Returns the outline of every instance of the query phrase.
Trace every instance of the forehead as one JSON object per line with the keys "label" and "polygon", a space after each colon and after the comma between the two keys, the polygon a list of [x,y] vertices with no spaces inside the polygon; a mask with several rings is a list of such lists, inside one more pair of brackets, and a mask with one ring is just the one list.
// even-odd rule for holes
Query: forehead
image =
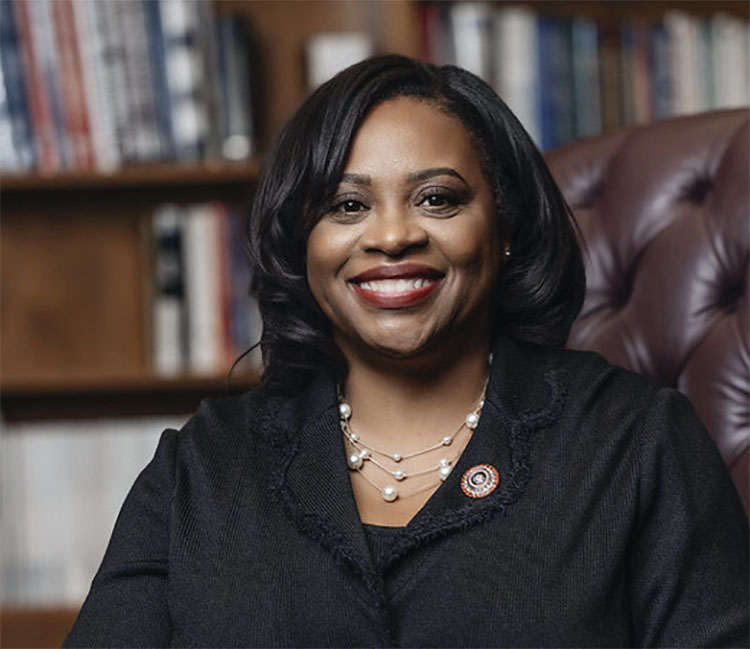
{"label": "forehead", "polygon": [[353,140],[345,172],[388,176],[402,174],[433,167],[450,167],[463,169],[467,173],[481,173],[480,161],[469,132],[457,117],[449,114],[430,102],[406,97],[400,97],[380,103],[364,119]]}

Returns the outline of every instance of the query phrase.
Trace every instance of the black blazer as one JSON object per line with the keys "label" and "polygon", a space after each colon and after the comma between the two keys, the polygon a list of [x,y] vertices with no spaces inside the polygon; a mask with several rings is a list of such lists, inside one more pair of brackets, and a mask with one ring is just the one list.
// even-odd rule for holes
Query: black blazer
{"label": "black blazer", "polygon": [[[748,642],[748,527],[740,501],[717,451],[683,396],[611,365],[595,354],[528,347],[502,340],[497,343],[481,421],[455,469],[414,519],[398,533],[378,565],[373,565],[350,486],[338,418],[335,385],[321,377],[296,397],[270,396],[260,389],[240,396],[206,401],[181,431],[165,431],[152,462],[138,478],[121,511],[105,558],[65,646],[265,646],[292,647],[747,646]],[[498,468],[501,483],[490,496],[472,501],[459,488],[463,472],[481,462]]]}

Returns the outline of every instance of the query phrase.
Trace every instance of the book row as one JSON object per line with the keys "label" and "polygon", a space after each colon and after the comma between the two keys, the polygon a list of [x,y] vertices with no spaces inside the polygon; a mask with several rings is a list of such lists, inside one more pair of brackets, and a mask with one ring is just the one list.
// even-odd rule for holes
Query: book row
{"label": "book row", "polygon": [[200,375],[217,375],[226,373],[238,357],[259,341],[261,332],[260,318],[256,302],[249,294],[249,273],[244,240],[244,218],[240,210],[219,202],[181,205],[169,203],[158,206],[151,217],[152,287],[149,298],[152,317],[152,367],[156,374],[167,377],[188,373]]}
{"label": "book row", "polygon": [[504,99],[541,149],[549,149],[571,140],[636,123],[642,123],[677,115],[750,104],[748,65],[750,61],[748,22],[720,12],[703,19],[675,9],[667,12],[654,24],[634,20],[609,25],[586,18],[559,18],[539,14],[527,6],[498,6],[482,2],[460,2],[451,4],[425,3],[421,12],[424,57],[441,64],[452,63],[473,71],[487,81]]}
{"label": "book row", "polygon": [[23,606],[76,607],[81,604],[102,558],[117,515],[128,491],[138,474],[152,457],[162,430],[181,426],[188,417],[146,418],[4,423],[0,446],[0,507],[2,511],[2,524],[0,528],[0,604],[9,607]]}
{"label": "book row", "polygon": [[234,14],[214,15],[211,3],[185,0],[0,0],[0,169],[7,171],[53,173],[63,170],[94,170],[113,173],[124,164],[166,162],[243,161],[253,154],[254,141],[251,62],[254,58],[247,20]]}

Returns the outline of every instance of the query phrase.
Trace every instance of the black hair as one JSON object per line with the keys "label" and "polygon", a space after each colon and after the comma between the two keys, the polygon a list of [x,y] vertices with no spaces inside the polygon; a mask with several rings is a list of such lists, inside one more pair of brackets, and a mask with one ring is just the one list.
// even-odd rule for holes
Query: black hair
{"label": "black hair", "polygon": [[263,385],[277,389],[297,389],[322,368],[339,380],[346,374],[346,362],[333,341],[331,327],[309,289],[306,276],[306,248],[309,233],[332,199],[342,176],[354,136],[366,115],[378,104],[401,95],[427,101],[459,119],[470,133],[495,199],[499,233],[511,250],[496,284],[493,313],[493,333],[538,345],[563,346],[584,298],[585,280],[581,253],[576,240],[573,217],[537,148],[508,107],[483,80],[456,66],[436,66],[398,55],[383,55],[352,65],[321,86],[307,99],[287,123],[263,165],[249,221],[249,246],[255,292],[263,322],[261,345],[264,366]]}

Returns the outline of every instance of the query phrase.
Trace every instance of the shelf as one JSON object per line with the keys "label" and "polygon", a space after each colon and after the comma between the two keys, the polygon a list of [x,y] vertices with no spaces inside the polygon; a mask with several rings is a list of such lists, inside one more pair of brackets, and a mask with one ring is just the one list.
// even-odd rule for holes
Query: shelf
{"label": "shelf", "polygon": [[195,411],[204,397],[227,395],[249,389],[258,384],[259,376],[257,372],[235,372],[230,389],[226,375],[202,377],[189,375],[172,378],[164,378],[150,374],[139,374],[103,376],[48,376],[21,378],[4,378],[0,384],[0,408],[6,421],[153,415],[184,415]]}
{"label": "shelf", "polygon": [[3,608],[0,612],[0,626],[2,630],[2,647],[11,647],[22,649],[60,647],[78,615],[78,610],[73,608],[26,608]]}
{"label": "shelf", "polygon": [[110,175],[94,171],[62,172],[52,175],[26,174],[20,175],[5,173],[0,178],[0,190],[4,193],[15,193],[45,191],[75,191],[95,189],[138,189],[146,187],[172,187],[202,185],[218,186],[223,185],[252,184],[257,180],[260,164],[257,159],[246,164],[186,165],[173,164],[137,165],[126,167]]}

